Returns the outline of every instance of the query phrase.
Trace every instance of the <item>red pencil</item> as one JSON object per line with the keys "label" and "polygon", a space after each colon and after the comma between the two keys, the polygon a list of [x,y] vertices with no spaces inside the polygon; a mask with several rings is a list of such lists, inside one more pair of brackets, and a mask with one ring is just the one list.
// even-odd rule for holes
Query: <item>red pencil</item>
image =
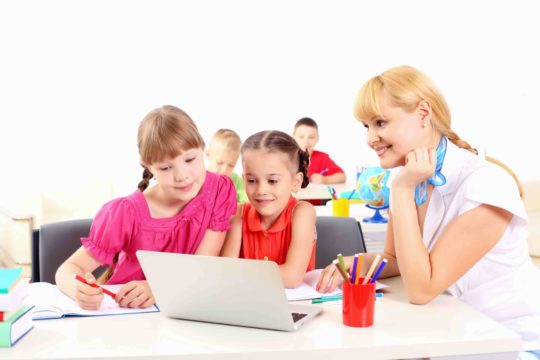
{"label": "red pencil", "polygon": [[74,274],[74,279],[75,279],[83,283],[95,288],[101,288],[105,294],[111,296],[114,300],[116,296],[116,294],[110,291],[103,287],[102,287],[95,283],[90,284],[82,277],[76,274]]}

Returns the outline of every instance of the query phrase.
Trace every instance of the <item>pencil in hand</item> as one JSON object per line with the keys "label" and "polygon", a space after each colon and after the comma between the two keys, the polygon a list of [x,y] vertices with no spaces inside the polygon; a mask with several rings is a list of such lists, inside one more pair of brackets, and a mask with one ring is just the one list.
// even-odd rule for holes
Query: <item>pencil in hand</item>
{"label": "pencil in hand", "polygon": [[108,295],[112,298],[114,299],[116,298],[116,294],[103,287],[102,287],[95,283],[88,283],[85,278],[81,277],[80,275],[74,274],[73,278],[83,283],[95,288],[101,288],[104,293]]}

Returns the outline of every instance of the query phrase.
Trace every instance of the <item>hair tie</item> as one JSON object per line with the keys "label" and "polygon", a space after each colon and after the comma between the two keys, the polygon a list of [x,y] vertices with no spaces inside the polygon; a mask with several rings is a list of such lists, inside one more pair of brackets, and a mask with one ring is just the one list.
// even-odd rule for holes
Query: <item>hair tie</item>
{"label": "hair tie", "polygon": [[434,186],[440,186],[446,184],[446,178],[440,171],[443,165],[444,160],[447,147],[447,141],[445,136],[442,136],[440,141],[436,150],[437,156],[437,163],[435,171],[433,175],[427,179],[416,186],[415,191],[415,201],[418,206],[424,204],[427,199],[427,183],[428,183]]}

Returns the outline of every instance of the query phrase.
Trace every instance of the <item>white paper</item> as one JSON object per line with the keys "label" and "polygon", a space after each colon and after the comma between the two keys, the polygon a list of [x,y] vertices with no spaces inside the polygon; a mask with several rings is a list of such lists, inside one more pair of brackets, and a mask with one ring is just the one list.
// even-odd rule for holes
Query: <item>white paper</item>
{"label": "white paper", "polygon": [[[89,316],[112,315],[136,313],[153,312],[159,311],[155,305],[145,309],[135,308],[122,308],[109,296],[105,294],[100,309],[96,310],[84,310],[73,300],[59,290],[56,285],[44,282],[38,282],[29,284],[29,296],[24,300],[24,304],[30,305],[34,305],[33,314],[33,320],[60,318],[64,316]],[[122,285],[103,285],[103,287],[114,292],[118,291]]]}
{"label": "white paper", "polygon": [[[341,286],[337,288],[332,292],[323,293],[316,291],[316,286],[320,277],[320,275],[323,269],[317,269],[307,272],[304,278],[304,282],[298,287],[293,289],[285,289],[288,301],[294,301],[321,298],[322,296],[326,296],[341,295],[342,291]],[[379,290],[388,287],[388,286],[379,282],[376,282],[376,290]]]}

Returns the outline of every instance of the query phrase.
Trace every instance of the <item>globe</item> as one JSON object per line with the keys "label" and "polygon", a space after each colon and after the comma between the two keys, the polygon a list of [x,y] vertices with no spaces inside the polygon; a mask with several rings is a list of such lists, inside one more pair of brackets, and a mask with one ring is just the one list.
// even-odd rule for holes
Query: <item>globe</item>
{"label": "globe", "polygon": [[387,219],[380,214],[380,210],[388,209],[389,205],[389,189],[386,184],[390,174],[390,170],[384,169],[380,167],[368,167],[362,169],[357,175],[357,191],[361,200],[363,200],[368,208],[375,210],[375,213],[372,217],[364,218],[362,222],[375,223],[387,223]]}

